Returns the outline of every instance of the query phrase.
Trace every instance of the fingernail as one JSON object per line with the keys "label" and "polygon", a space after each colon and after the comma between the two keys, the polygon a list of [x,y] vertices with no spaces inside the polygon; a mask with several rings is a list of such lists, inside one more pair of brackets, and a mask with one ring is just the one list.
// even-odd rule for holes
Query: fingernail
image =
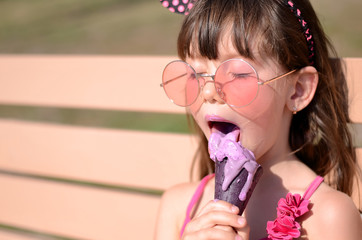
{"label": "fingernail", "polygon": [[231,211],[236,213],[237,211],[238,213],[239,209],[237,206],[233,205],[231,208]]}
{"label": "fingernail", "polygon": [[235,240],[242,240],[241,236],[237,235],[236,234]]}
{"label": "fingernail", "polygon": [[212,201],[217,202],[219,201],[219,199],[215,199]]}
{"label": "fingernail", "polygon": [[240,225],[244,225],[245,224],[245,220],[244,217],[239,217],[238,220],[237,220]]}

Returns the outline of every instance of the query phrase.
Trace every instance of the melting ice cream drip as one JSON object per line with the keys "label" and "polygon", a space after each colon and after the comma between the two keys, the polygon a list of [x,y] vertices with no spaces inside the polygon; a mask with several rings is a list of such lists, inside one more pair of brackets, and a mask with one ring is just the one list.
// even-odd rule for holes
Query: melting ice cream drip
{"label": "melting ice cream drip", "polygon": [[240,132],[239,128],[226,134],[216,131],[211,134],[209,142],[209,150],[210,158],[215,161],[222,161],[226,158],[227,161],[225,165],[224,172],[224,180],[222,186],[222,190],[226,191],[231,183],[243,168],[248,172],[247,179],[239,195],[239,199],[242,201],[246,201],[246,196],[250,188],[255,174],[258,168],[259,164],[255,160],[254,154],[249,150],[244,147],[237,141]]}

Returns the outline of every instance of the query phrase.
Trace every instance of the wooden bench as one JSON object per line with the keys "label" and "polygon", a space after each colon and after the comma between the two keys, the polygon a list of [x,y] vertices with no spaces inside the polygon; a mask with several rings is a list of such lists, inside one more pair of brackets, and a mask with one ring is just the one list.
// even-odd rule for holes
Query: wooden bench
{"label": "wooden bench", "polygon": [[[163,66],[175,57],[139,56],[44,56],[0,55],[0,239],[144,239],[152,239],[158,205],[163,190],[177,183],[189,180],[189,170],[196,143],[194,137],[187,133],[187,121],[184,115],[184,109],[174,106],[166,97],[159,85]],[[351,106],[351,117],[357,124],[353,125],[360,164],[362,157],[361,122],[362,90],[362,59],[347,59]]]}

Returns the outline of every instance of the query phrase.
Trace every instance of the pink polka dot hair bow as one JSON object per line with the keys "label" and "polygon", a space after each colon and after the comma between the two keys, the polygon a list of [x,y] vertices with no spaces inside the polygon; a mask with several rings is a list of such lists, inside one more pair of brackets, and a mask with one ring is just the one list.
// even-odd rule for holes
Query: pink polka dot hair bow
{"label": "pink polka dot hair bow", "polygon": [[195,0],[160,0],[161,3],[163,7],[167,8],[170,11],[174,13],[178,13],[180,14],[187,15],[192,7]]}

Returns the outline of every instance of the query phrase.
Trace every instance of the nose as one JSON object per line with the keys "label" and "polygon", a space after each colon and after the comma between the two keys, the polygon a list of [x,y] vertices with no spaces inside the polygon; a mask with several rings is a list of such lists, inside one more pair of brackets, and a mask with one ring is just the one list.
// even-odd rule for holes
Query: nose
{"label": "nose", "polygon": [[215,85],[215,82],[210,78],[212,77],[207,77],[207,79],[205,79],[204,85],[203,85],[201,93],[204,100],[209,102],[212,103],[224,103],[224,101],[217,92]]}

